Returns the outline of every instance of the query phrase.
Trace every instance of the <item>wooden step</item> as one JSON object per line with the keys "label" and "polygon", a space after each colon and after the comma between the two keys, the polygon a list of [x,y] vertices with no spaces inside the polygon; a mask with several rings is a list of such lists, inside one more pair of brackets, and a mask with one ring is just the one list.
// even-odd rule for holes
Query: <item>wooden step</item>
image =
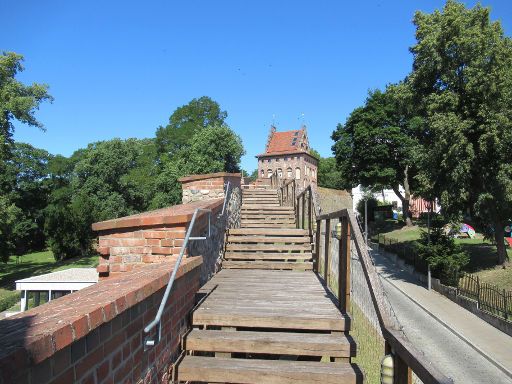
{"label": "wooden step", "polygon": [[282,253],[247,252],[226,252],[224,256],[224,260],[308,260],[312,259],[312,253]]}
{"label": "wooden step", "polygon": [[309,236],[297,237],[259,236],[242,236],[230,235],[228,238],[228,243],[311,243],[311,239]]}
{"label": "wooden step", "polygon": [[193,382],[255,384],[309,384],[313,383],[330,384],[354,384],[363,382],[363,377],[360,371],[353,365],[346,363],[328,363],[305,361],[270,360],[248,359],[238,359],[215,357],[185,356],[177,368],[177,374],[178,380],[183,382],[188,381]]}
{"label": "wooden step", "polygon": [[251,195],[268,194],[272,194],[277,195],[277,190],[275,189],[265,188],[267,189],[244,189],[243,192],[244,195]]}
{"label": "wooden step", "polygon": [[277,223],[281,222],[284,223],[295,222],[295,219],[292,217],[288,217],[284,216],[280,217],[264,216],[259,217],[255,216],[251,216],[253,217],[243,217],[240,219],[244,222],[251,223],[249,222],[256,223],[266,222],[273,223]]}
{"label": "wooden step", "polygon": [[248,209],[242,208],[241,213],[244,215],[253,214],[260,214],[281,215],[290,215],[294,217],[295,215],[293,211],[294,210],[282,210],[278,205],[275,210],[269,209],[268,208],[264,209]]}
{"label": "wooden step", "polygon": [[249,220],[259,220],[267,218],[270,220],[295,220],[295,216],[288,213],[282,214],[277,214],[271,213],[267,214],[263,213],[244,213],[240,216]]}
{"label": "wooden step", "polygon": [[298,333],[288,332],[265,332],[243,331],[205,330],[195,330],[187,335],[185,349],[191,351],[245,353],[260,353],[265,354],[288,355],[344,357],[350,357],[355,356],[355,344],[353,340],[349,340],[345,335],[339,334]]}
{"label": "wooden step", "polygon": [[261,223],[255,222],[257,223],[242,223],[242,228],[273,228],[282,229],[287,228],[292,229],[296,227],[295,223],[296,222],[283,224],[284,223]]}
{"label": "wooden step", "polygon": [[260,235],[283,236],[304,236],[309,234],[308,230],[292,228],[288,228],[267,230],[258,228],[238,228],[234,229],[229,229],[228,235]]}
{"label": "wooden step", "polygon": [[246,204],[242,206],[242,210],[261,210],[282,211],[287,211],[294,212],[294,208],[289,206],[277,206],[277,207],[273,205],[268,206],[261,204]]}
{"label": "wooden step", "polygon": [[295,215],[293,213],[289,212],[285,212],[281,211],[282,212],[266,211],[250,211],[246,212],[241,212],[242,217],[255,217],[257,218],[262,217],[283,218],[288,218],[295,219]]}
{"label": "wooden step", "polygon": [[294,270],[309,271],[313,269],[313,265],[312,262],[293,261],[293,262],[266,261],[230,261],[227,260],[222,263],[222,267],[228,269],[251,269],[274,270]]}
{"label": "wooden step", "polygon": [[345,321],[342,316],[336,318],[334,314],[328,315],[319,314],[311,311],[307,312],[303,311],[304,307],[302,304],[301,307],[296,309],[294,315],[290,314],[288,316],[282,315],[280,311],[268,309],[264,311],[258,307],[251,310],[242,310],[236,311],[234,309],[227,313],[225,309],[219,311],[206,309],[202,307],[198,308],[193,314],[193,324],[199,326],[215,326],[238,327],[263,328],[288,329],[318,330],[327,331],[345,331]]}
{"label": "wooden step", "polygon": [[230,243],[226,244],[226,251],[263,251],[276,252],[280,251],[284,252],[293,251],[307,251],[311,252],[311,244],[298,244],[286,245],[264,244],[235,244]]}

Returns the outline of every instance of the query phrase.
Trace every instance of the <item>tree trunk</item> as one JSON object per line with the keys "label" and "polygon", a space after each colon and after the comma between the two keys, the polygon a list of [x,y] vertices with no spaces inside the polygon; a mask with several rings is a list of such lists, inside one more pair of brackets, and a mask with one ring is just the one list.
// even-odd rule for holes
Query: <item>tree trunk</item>
{"label": "tree trunk", "polygon": [[405,221],[406,226],[409,227],[413,226],[410,210],[410,196],[411,196],[409,183],[408,176],[408,166],[406,166],[404,172],[404,180],[403,184],[404,188],[404,195],[401,194],[398,186],[394,187],[393,186],[393,190],[400,199],[402,203],[403,217]]}
{"label": "tree trunk", "polygon": [[504,264],[507,260],[507,254],[504,242],[504,227],[502,222],[496,222],[494,223],[495,231],[494,231],[497,250],[497,263],[500,264]]}

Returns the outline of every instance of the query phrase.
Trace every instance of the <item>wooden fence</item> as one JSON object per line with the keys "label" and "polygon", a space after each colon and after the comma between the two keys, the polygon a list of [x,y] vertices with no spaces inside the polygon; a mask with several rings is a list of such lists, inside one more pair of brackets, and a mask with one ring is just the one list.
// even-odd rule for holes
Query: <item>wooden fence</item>
{"label": "wooden fence", "polygon": [[[356,362],[365,371],[368,382],[379,382],[380,361],[384,355],[392,354],[394,358],[394,384],[412,384],[413,371],[424,384],[453,383],[432,365],[420,351],[422,346],[412,345],[404,336],[394,322],[390,314],[379,278],[373,265],[361,232],[352,212],[345,209],[332,213],[321,215],[311,186],[306,187],[302,192],[296,195],[297,190],[289,185],[280,185],[276,184],[282,204],[292,199],[297,213],[297,227],[309,230],[315,241],[314,267],[318,275],[337,298],[339,308],[352,316],[351,334],[355,336],[358,343],[358,358]],[[361,361],[360,358],[364,349],[371,350],[367,355],[367,361]]]}

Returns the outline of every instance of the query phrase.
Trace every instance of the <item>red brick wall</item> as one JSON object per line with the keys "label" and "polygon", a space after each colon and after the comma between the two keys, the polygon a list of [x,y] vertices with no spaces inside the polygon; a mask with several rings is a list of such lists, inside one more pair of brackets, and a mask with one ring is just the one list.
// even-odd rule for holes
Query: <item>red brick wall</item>
{"label": "red brick wall", "polygon": [[[193,215],[195,209],[200,208],[210,209],[214,212],[218,212],[222,207],[223,202],[222,198],[217,200],[201,201],[194,203],[184,204],[131,216],[115,219],[93,224],[93,230],[98,231],[98,245],[97,250],[100,255],[98,269],[101,279],[115,276],[121,273],[128,272],[146,264],[168,262],[170,257],[178,255],[184,242],[185,235]],[[198,234],[207,223],[207,216],[206,212],[201,212],[197,219],[194,232]]]}
{"label": "red brick wall", "polygon": [[98,384],[107,383],[169,383],[172,365],[180,354],[180,338],[187,329],[188,314],[194,305],[194,297],[199,287],[201,257],[191,257],[183,260],[163,316],[162,341],[144,353],[143,343],[145,335],[142,329],[154,318],[171,272],[168,263],[148,265],[131,272],[124,273],[121,277],[104,280],[92,286],[7,319],[0,321],[0,384],[25,383],[29,384],[66,383]]}

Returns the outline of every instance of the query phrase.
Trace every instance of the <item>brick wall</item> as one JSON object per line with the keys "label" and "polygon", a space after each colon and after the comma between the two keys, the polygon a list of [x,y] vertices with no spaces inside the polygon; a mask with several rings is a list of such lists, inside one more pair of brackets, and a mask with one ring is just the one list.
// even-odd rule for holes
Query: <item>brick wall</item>
{"label": "brick wall", "polygon": [[186,332],[188,315],[194,304],[194,296],[199,287],[201,257],[191,257],[183,260],[163,316],[162,340],[154,347],[145,352],[143,347],[144,335],[143,328],[154,318],[172,269],[167,263],[147,265],[117,277],[101,281],[94,285],[7,319],[0,321],[0,383],[54,384],[61,383],[101,384],[108,383],[169,383],[172,365],[180,354],[180,337]]}
{"label": "brick wall", "polygon": [[[316,185],[318,172],[317,170],[318,162],[315,158],[308,154],[304,153],[289,153],[291,154],[275,155],[260,155],[258,161],[258,178],[259,180],[268,178],[268,171],[270,170],[276,174],[280,168],[282,175],[281,179],[288,179],[288,180],[296,178],[296,169],[300,169],[300,177],[297,181],[297,186],[301,189],[310,184]],[[291,168],[292,173],[290,178],[287,171]]]}
{"label": "brick wall", "polygon": [[[194,212],[198,208],[211,209],[215,214],[222,209],[223,199],[216,199],[179,205],[171,207],[93,224],[92,229],[98,232],[98,245],[97,250],[100,255],[98,269],[101,279],[115,276],[121,273],[127,272],[146,264],[157,263],[165,263],[170,261],[170,257],[178,255],[184,242],[185,235]],[[207,224],[207,216],[206,212],[200,212],[194,230],[200,233]]]}

